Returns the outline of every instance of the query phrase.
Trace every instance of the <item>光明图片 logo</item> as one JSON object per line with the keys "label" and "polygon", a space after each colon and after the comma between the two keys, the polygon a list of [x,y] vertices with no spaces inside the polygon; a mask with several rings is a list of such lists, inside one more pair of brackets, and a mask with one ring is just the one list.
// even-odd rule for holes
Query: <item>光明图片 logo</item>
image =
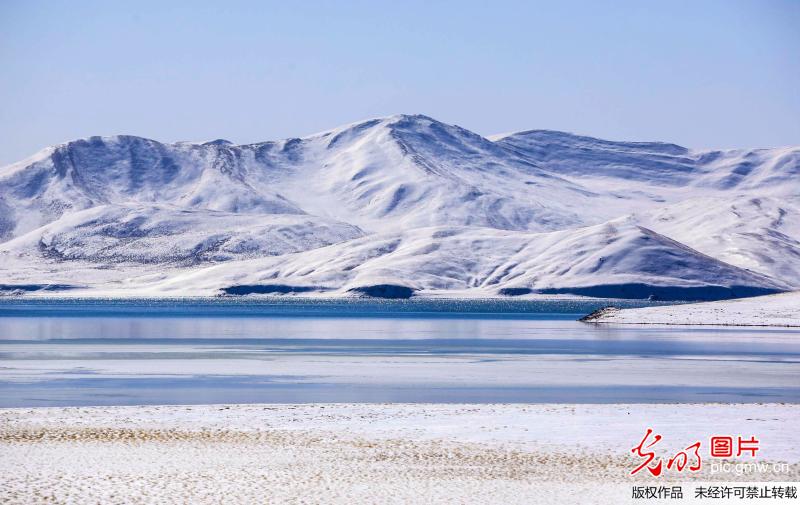
{"label": "\u5149\u660e\u56fe\u7247 logo", "polygon": [[[661,434],[656,434],[652,428],[647,428],[645,435],[637,445],[631,449],[631,452],[644,461],[631,471],[629,475],[635,475],[646,469],[653,477],[658,477],[666,470],[682,473],[685,469],[689,472],[699,472],[703,465],[701,441],[696,441],[668,458],[665,465],[664,460],[656,455],[654,448],[662,439]],[[760,449],[759,445],[760,441],[754,436],[747,437],[724,435],[714,435],[709,438],[709,457],[714,458],[747,457],[754,458]]]}

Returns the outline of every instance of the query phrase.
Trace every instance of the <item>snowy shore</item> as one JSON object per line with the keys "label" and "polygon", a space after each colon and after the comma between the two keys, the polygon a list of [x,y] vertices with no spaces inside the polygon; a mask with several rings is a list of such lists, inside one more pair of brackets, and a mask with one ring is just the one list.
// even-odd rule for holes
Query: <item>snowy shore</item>
{"label": "snowy shore", "polygon": [[256,502],[323,503],[532,503],[556,497],[559,503],[621,503],[630,498],[632,481],[628,474],[637,462],[629,453],[650,426],[665,437],[658,447],[667,455],[699,439],[704,445],[713,433],[752,434],[761,440],[758,462],[789,462],[788,472],[738,475],[712,471],[709,459],[699,474],[668,475],[659,479],[636,479],[649,484],[692,480],[715,481],[796,481],[800,475],[800,450],[792,430],[800,416],[800,406],[780,404],[582,405],[549,405],[316,404],[310,405],[232,405],[8,409],[0,410],[0,502],[29,503],[32,496],[56,502],[131,502],[252,503]]}
{"label": "snowy shore", "polygon": [[599,323],[634,324],[695,325],[773,326],[800,327],[800,291],[780,294],[740,299],[702,303],[620,310],[604,310],[584,320],[588,322]]}

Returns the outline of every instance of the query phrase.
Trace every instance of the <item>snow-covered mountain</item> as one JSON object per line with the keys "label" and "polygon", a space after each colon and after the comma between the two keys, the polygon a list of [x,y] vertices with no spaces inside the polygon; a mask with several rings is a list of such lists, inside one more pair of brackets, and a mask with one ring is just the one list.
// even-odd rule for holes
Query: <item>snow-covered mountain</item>
{"label": "snow-covered mountain", "polygon": [[749,295],[800,287],[800,148],[723,151],[693,151],[673,144],[613,142],[557,132],[537,130],[489,138],[424,116],[399,115],[356,123],[308,137],[244,145],[224,141],[166,144],[133,136],[93,137],[48,148],[30,158],[0,169],[0,289],[31,289],[48,284],[78,285],[76,292],[135,294],[213,294],[238,291],[232,286],[252,286],[252,290],[345,293],[382,285],[401,286],[420,293],[449,293],[457,296],[539,293],[567,293],[608,296],[702,299]]}
{"label": "snow-covered mountain", "polygon": [[302,290],[347,293],[378,285],[405,286],[415,291],[476,292],[492,294],[523,295],[532,292],[627,298],[644,298],[652,295],[664,299],[714,299],[770,293],[787,287],[766,277],[720,262],[623,218],[595,226],[547,233],[514,232],[486,228],[434,227],[372,235],[298,254],[217,265],[184,273],[162,286],[173,294],[183,294],[186,284],[211,292],[232,286],[249,287],[256,291],[268,288],[278,291],[289,286]]}

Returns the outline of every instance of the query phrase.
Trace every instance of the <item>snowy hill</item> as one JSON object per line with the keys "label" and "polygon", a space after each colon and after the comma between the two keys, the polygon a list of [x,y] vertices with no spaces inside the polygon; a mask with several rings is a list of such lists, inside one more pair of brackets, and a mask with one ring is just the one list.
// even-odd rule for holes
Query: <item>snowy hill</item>
{"label": "snowy hill", "polygon": [[443,227],[420,228],[402,232],[373,235],[298,254],[219,265],[178,275],[157,288],[173,294],[183,294],[186,286],[200,287],[207,292],[231,286],[281,286],[338,293],[342,294],[376,285],[405,286],[414,291],[434,293],[438,291],[464,292],[473,291],[476,295],[525,294],[534,291],[552,294],[574,294],[604,297],[645,298],[651,295],[665,299],[712,299],[768,293],[787,287],[769,279],[714,260],[625,219],[585,228],[538,234],[481,228]]}
{"label": "snowy hill", "polygon": [[166,144],[133,136],[93,137],[48,148],[26,160],[0,169],[0,286],[63,284],[86,287],[75,292],[218,294],[235,285],[283,286],[290,291],[345,293],[376,285],[404,286],[416,292],[456,294],[460,296],[538,293],[564,293],[606,296],[712,299],[800,288],[799,148],[695,152],[673,144],[614,142],[539,129],[490,139],[425,116],[400,115],[360,122],[306,137],[246,145],[224,141]]}
{"label": "snowy hill", "polygon": [[643,225],[681,242],[701,252],[733,265],[760,273],[781,280],[800,290],[800,211],[798,198],[741,196],[727,197],[716,197],[694,198],[666,207],[645,213],[637,218]]}
{"label": "snowy hill", "polygon": [[169,207],[102,205],[85,210],[70,213],[51,223],[1,245],[6,250],[25,251],[60,261],[81,260],[100,263],[193,264],[208,261],[225,261],[244,258],[279,255],[312,249],[362,236],[363,232],[354,226],[321,218],[292,214],[277,214],[265,219],[263,215],[220,212],[178,210]]}

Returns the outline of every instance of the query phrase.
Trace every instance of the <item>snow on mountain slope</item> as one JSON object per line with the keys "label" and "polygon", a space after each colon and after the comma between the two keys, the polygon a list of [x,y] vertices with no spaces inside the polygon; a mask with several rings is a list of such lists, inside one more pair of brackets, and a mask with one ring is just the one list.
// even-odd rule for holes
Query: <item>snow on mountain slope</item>
{"label": "snow on mountain slope", "polygon": [[505,147],[556,173],[566,176],[571,176],[634,179],[640,182],[654,183],[672,186],[689,184],[697,171],[696,160],[688,149],[672,144],[653,142],[615,142],[561,132],[545,130],[532,130],[492,137],[498,145]]}
{"label": "snow on mountain slope", "polygon": [[0,245],[0,255],[26,257],[34,261],[38,256],[54,261],[80,260],[101,263],[134,263],[153,264],[158,263],[191,264],[208,261],[214,262],[253,257],[272,256],[303,251],[362,236],[362,231],[352,225],[306,215],[284,214],[271,215],[266,219],[260,215],[178,209],[158,206],[129,207],[110,205],[104,205],[69,214],[50,224]]}
{"label": "snow on mountain slope", "polygon": [[405,228],[436,225],[484,226],[501,229],[548,231],[601,222],[631,210],[632,203],[618,195],[600,194],[544,170],[523,157],[469,131],[422,116],[401,115],[359,123],[301,139],[240,146],[221,142],[164,144],[132,136],[92,137],[48,149],[31,162],[0,169],[0,204],[14,210],[3,229],[6,240],[58,219],[62,214],[105,204],[165,204],[193,209],[262,214],[309,213],[355,224],[374,232],[393,225]]}
{"label": "snow on mountain slope", "polygon": [[[382,281],[424,291],[473,290],[488,294],[536,291],[632,296],[719,297],[800,286],[797,199],[800,194],[800,151],[794,148],[728,151],[695,151],[671,144],[606,141],[557,132],[531,131],[502,136],[493,140],[425,116],[399,115],[359,122],[303,138],[236,146],[228,141],[165,144],[133,136],[93,137],[52,147],[0,171],[0,273],[19,282],[66,282],[96,286],[99,279],[142,290],[196,289],[206,295],[232,284],[267,282],[322,286],[337,292]],[[156,264],[163,275],[148,275],[147,266]],[[205,280],[180,283],[198,273]]]}
{"label": "snow on mountain slope", "polygon": [[154,141],[130,136],[96,137],[71,142],[46,150],[30,163],[19,163],[0,170],[0,205],[10,210],[5,221],[14,224],[14,228],[5,227],[5,238],[18,236],[55,220],[68,213],[108,204],[172,204],[187,208],[244,213],[303,213],[298,208],[280,196],[263,191],[257,192],[243,181],[236,170],[236,153],[223,146],[182,144],[164,145]]}
{"label": "snow on mountain slope", "polygon": [[800,209],[787,198],[741,196],[695,198],[637,216],[637,222],[697,250],[727,263],[775,278],[800,289]]}
{"label": "snow on mountain slope", "polygon": [[787,287],[765,277],[722,263],[639,226],[629,219],[618,220],[581,229],[535,234],[483,228],[434,227],[368,236],[298,254],[214,266],[177,275],[156,287],[157,291],[173,294],[189,289],[210,294],[231,286],[279,286],[345,292],[355,289],[382,285],[405,286],[415,291],[456,291],[473,290],[484,295],[542,293],[565,293],[627,298],[665,298],[714,299],[774,292]]}
{"label": "snow on mountain slope", "polygon": [[611,141],[547,130],[531,130],[492,137],[497,144],[511,150],[543,168],[573,180],[612,179],[633,181],[661,187],[696,187],[706,191],[721,190],[754,191],[765,190],[784,195],[800,196],[800,185],[796,183],[800,170],[800,147],[768,149],[738,150],[691,150],[677,145],[657,142],[625,142]]}
{"label": "snow on mountain slope", "polygon": [[[464,225],[516,230],[554,230],[582,224],[586,218],[582,214],[587,201],[594,195],[580,185],[558,178],[472,132],[425,117],[401,115],[358,123],[295,141],[293,160],[274,157],[269,162],[279,167],[290,167],[291,178],[273,177],[275,170],[268,170],[270,183],[308,212],[350,222],[372,231],[395,227],[407,228],[437,225]],[[243,149],[262,149],[264,146],[244,146]]]}
{"label": "snow on mountain slope", "polygon": [[697,186],[726,190],[734,189],[739,191],[762,192],[796,198],[800,195],[800,187],[797,182],[800,171],[800,148],[793,147],[789,148],[745,150],[717,151],[702,152],[699,156],[699,160],[705,171],[704,175],[697,180]]}

